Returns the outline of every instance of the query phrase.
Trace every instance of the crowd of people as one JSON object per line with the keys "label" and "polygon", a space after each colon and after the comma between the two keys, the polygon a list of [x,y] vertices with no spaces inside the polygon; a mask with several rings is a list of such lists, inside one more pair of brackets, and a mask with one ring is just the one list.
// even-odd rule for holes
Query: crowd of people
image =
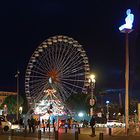
{"label": "crowd of people", "polygon": [[[51,122],[50,123],[50,118],[48,119],[41,119],[41,120],[38,118],[34,118],[32,115],[31,117],[27,119],[21,117],[20,116],[19,121],[16,122],[15,120],[15,124],[19,124],[21,130],[23,128],[28,130],[29,133],[32,133],[30,132],[34,133],[36,129],[45,128],[45,130],[49,130],[50,132],[50,127],[56,127],[56,123],[57,123],[55,119],[53,118]],[[66,128],[71,129],[75,127],[75,128],[78,127],[88,127],[90,123],[92,135],[95,135],[95,117],[91,116],[93,117],[91,118],[90,122],[85,119],[84,119],[79,122],[73,120],[72,117],[69,118],[64,121],[62,125],[62,121],[61,118],[58,122],[59,126],[58,124],[58,127],[61,127],[61,125],[64,127],[68,127]],[[79,125],[82,124],[81,126]]]}

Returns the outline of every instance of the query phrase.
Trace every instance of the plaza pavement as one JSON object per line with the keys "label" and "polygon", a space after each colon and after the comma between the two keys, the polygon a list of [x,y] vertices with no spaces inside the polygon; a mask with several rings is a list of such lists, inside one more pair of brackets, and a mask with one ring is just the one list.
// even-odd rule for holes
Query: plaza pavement
{"label": "plaza pavement", "polygon": [[[79,136],[78,134],[79,139],[77,140],[100,140],[99,138],[99,134],[102,133],[103,133],[103,140],[140,140],[140,131],[138,134],[134,129],[133,131],[131,130],[129,134],[129,136],[126,136],[124,132],[124,129],[116,128],[117,129],[112,129],[112,136],[109,136],[108,131],[108,129],[98,128],[96,130],[96,135],[95,137],[91,137],[90,134],[91,131],[90,128],[83,128],[85,129],[81,129]],[[5,133],[0,135],[0,140],[38,140],[38,135],[37,131],[34,133],[27,133],[25,137],[24,133],[20,133],[18,132],[13,134],[13,136],[11,136],[11,133]],[[64,129],[60,129],[59,132],[59,139],[57,140],[75,140],[75,131],[74,129],[70,130],[69,129],[67,133],[66,134]],[[47,132],[43,133],[43,130],[41,133],[41,140],[55,140],[53,131],[49,132],[51,133]]]}
{"label": "plaza pavement", "polygon": [[[103,140],[140,140],[140,136],[105,136],[104,135]],[[2,135],[1,137],[0,135],[0,140],[38,140],[38,138],[32,137],[28,137],[14,136],[10,136]],[[81,134],[80,133],[79,138],[78,140],[99,140],[99,136],[92,137],[86,134]],[[75,140],[74,134],[61,134],[63,135],[59,135],[59,140]],[[41,140],[56,140],[53,138],[46,138],[42,137]]]}

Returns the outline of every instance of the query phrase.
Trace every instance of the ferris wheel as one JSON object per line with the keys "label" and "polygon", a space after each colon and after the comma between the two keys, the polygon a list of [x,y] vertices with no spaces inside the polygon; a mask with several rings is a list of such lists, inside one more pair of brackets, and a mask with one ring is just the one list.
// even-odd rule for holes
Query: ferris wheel
{"label": "ferris wheel", "polygon": [[25,81],[25,92],[29,103],[32,104],[34,100],[37,102],[42,99],[45,95],[45,91],[50,88],[52,89],[52,88],[56,90],[56,96],[64,102],[73,94],[81,93],[85,93],[86,91],[86,86],[88,86],[89,68],[88,58],[85,51],[81,45],[76,41],[72,38],[70,38],[66,36],[58,35],[60,36],[55,36],[48,39],[41,43],[37,48],[32,55],[30,59],[26,70]]}

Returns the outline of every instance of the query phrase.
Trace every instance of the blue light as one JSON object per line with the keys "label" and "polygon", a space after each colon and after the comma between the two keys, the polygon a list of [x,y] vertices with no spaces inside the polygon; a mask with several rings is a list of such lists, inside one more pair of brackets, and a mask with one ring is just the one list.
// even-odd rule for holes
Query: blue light
{"label": "blue light", "polygon": [[125,24],[121,25],[119,28],[120,32],[121,31],[125,29],[132,29],[133,26],[134,16],[131,12],[131,9],[127,9],[126,13],[127,15],[127,17],[125,19]]}

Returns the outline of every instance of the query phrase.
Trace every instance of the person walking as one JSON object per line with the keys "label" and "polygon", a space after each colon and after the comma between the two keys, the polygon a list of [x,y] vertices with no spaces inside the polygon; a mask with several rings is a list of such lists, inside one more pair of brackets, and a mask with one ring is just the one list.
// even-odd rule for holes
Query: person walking
{"label": "person walking", "polygon": [[31,118],[31,127],[33,134],[35,131],[35,120],[32,116]]}
{"label": "person walking", "polygon": [[31,119],[29,119],[27,120],[29,129],[29,134],[31,131]]}
{"label": "person walking", "polygon": [[95,118],[96,117],[92,116],[90,122],[90,123],[92,134],[89,136],[93,136],[91,137],[96,136],[95,133]]}

